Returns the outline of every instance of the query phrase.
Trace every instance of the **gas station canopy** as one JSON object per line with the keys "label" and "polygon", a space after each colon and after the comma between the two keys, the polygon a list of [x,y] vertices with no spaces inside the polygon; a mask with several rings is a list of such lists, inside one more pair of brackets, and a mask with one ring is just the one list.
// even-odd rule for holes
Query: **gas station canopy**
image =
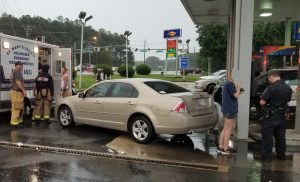
{"label": "gas station canopy", "polygon": [[[228,22],[231,10],[232,4],[232,0],[181,0],[181,1],[189,15],[192,19],[195,24],[224,24]],[[300,0],[255,0],[254,13],[254,21],[285,21],[287,17],[291,18],[294,20],[300,20]]]}

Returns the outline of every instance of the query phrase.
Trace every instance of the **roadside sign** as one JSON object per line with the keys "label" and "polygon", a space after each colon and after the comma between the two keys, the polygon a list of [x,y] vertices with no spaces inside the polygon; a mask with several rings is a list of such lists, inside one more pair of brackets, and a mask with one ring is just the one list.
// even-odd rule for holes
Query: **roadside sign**
{"label": "roadside sign", "polygon": [[165,57],[170,58],[175,58],[176,56],[177,40],[173,40],[173,39],[171,40],[167,40],[167,50],[166,52],[167,56]]}
{"label": "roadside sign", "polygon": [[181,57],[180,60],[180,67],[181,69],[185,69],[189,67],[189,58],[185,57]]}
{"label": "roadside sign", "polygon": [[174,38],[181,37],[182,30],[180,29],[173,29],[171,30],[165,30],[164,32],[164,36],[163,37],[167,39],[168,38]]}
{"label": "roadside sign", "polygon": [[298,21],[295,25],[294,35],[294,39],[297,41],[300,41],[300,21]]}

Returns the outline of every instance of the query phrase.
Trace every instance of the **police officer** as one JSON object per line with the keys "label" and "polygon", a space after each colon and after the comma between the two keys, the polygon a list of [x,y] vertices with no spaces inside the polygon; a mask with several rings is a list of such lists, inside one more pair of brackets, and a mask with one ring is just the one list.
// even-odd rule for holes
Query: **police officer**
{"label": "police officer", "polygon": [[54,92],[53,78],[52,77],[48,72],[49,68],[49,65],[48,64],[44,64],[42,67],[42,73],[38,75],[35,81],[36,85],[37,94],[36,95],[36,112],[34,116],[35,120],[39,120],[43,119],[48,121],[49,123],[50,115],[51,103],[53,98]]}
{"label": "police officer", "polygon": [[266,88],[264,92],[260,98],[260,104],[264,109],[264,116],[262,124],[262,133],[261,154],[262,152],[261,160],[264,161],[270,162],[272,158],[273,136],[274,136],[276,144],[275,144],[277,159],[281,160],[285,160],[286,145],[285,134],[285,125],[284,120],[285,120],[284,116],[287,105],[291,98],[292,90],[290,87],[281,80],[280,75],[277,71],[272,71],[268,74],[268,78],[270,85]]}

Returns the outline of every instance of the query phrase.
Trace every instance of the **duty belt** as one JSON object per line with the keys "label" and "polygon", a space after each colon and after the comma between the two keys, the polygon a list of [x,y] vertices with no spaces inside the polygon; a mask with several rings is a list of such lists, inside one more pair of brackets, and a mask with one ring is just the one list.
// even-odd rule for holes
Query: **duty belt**
{"label": "duty belt", "polygon": [[267,106],[263,108],[264,113],[264,117],[267,118],[268,118],[275,114],[283,114],[285,113],[287,109],[287,105],[285,106],[273,107]]}

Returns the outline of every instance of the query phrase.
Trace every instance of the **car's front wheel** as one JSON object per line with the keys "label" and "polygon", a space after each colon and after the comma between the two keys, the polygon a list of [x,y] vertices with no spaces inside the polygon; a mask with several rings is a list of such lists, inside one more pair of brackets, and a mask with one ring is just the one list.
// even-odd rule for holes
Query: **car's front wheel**
{"label": "car's front wheel", "polygon": [[155,136],[155,132],[153,127],[152,124],[149,119],[144,116],[137,116],[132,119],[130,123],[130,132],[135,141],[139,143],[150,143],[154,137]]}
{"label": "car's front wheel", "polygon": [[65,106],[64,106],[60,108],[58,112],[58,117],[60,124],[64,127],[70,127],[74,125],[74,121],[72,113],[69,107]]}

